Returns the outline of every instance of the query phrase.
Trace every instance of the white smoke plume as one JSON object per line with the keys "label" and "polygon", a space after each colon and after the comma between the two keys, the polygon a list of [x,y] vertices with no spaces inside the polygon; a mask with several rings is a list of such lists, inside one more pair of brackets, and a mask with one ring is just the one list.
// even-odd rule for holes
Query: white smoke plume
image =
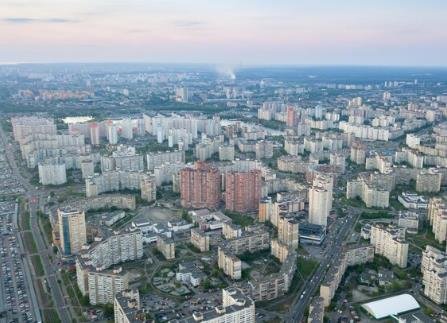
{"label": "white smoke plume", "polygon": [[217,73],[223,77],[228,78],[232,80],[234,80],[236,79],[236,75],[234,71],[234,68],[230,66],[218,66],[217,68],[216,66]]}

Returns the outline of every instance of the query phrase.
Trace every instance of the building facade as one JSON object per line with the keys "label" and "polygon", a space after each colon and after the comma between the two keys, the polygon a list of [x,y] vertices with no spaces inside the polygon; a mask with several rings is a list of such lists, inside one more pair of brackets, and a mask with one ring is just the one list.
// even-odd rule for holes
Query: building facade
{"label": "building facade", "polygon": [[221,199],[221,181],[220,174],[217,168],[212,167],[203,162],[196,162],[195,167],[194,168],[190,167],[185,168],[180,171],[180,185],[181,205],[186,208],[196,208],[198,209],[203,208],[216,209],[218,206]]}
{"label": "building facade", "polygon": [[73,209],[58,209],[57,212],[59,229],[60,237],[60,243],[63,254],[68,255],[78,254],[81,250],[83,245],[87,244],[86,230],[85,215],[84,211]]}
{"label": "building facade", "polygon": [[260,170],[252,170],[247,172],[230,172],[225,175],[225,208],[228,210],[242,213],[258,211],[259,203],[261,197],[262,179]]}

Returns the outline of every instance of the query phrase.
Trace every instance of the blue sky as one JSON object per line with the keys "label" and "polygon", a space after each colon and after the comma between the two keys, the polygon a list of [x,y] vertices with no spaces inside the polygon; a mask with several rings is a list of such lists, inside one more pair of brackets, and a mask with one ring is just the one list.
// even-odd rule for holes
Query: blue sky
{"label": "blue sky", "polygon": [[447,65],[447,0],[368,1],[334,0],[319,1],[206,0],[1,0],[0,5],[0,62],[106,62],[115,61],[221,63],[230,64],[327,64],[366,65]]}

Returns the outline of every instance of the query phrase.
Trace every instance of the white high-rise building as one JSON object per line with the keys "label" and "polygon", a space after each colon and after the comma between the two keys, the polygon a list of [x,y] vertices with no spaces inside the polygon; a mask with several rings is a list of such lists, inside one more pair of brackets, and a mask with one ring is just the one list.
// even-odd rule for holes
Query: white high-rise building
{"label": "white high-rise building", "polygon": [[133,131],[132,120],[128,118],[121,120],[121,136],[126,139],[130,140],[133,139]]}
{"label": "white high-rise building", "polygon": [[110,122],[107,126],[107,137],[109,144],[113,144],[114,145],[118,143],[118,133],[117,126]]}
{"label": "white high-rise building", "polygon": [[403,230],[393,226],[386,227],[380,224],[376,224],[371,226],[371,230],[370,241],[375,249],[375,253],[383,256],[388,259],[391,264],[404,268],[407,266],[408,251],[409,245],[405,240],[405,230]]}
{"label": "white high-rise building", "polygon": [[116,170],[127,171],[144,171],[144,156],[136,153],[135,148],[131,146],[119,145],[115,151],[111,155],[107,156],[101,156],[101,168],[102,172],[112,171]]}
{"label": "white high-rise building", "polygon": [[189,101],[189,92],[187,88],[186,87],[176,88],[176,101],[186,103]]}
{"label": "white high-rise building", "polygon": [[93,122],[89,124],[90,132],[90,136],[91,144],[96,146],[99,145],[100,145],[100,130],[99,125],[95,122]]}
{"label": "white high-rise building", "polygon": [[424,295],[437,304],[447,304],[447,257],[446,253],[431,246],[427,245],[425,250],[422,253],[421,267],[422,277],[422,283],[424,286]]}
{"label": "white high-rise building", "polygon": [[115,270],[112,272],[100,272],[90,271],[88,274],[88,282],[89,296],[90,304],[94,305],[98,304],[102,304],[113,303],[115,295],[120,292],[129,288],[129,280],[128,273],[124,274],[119,270]]}
{"label": "white high-rise building", "polygon": [[65,162],[61,161],[57,159],[50,159],[38,164],[39,182],[43,185],[61,185],[67,182],[66,173],[66,166]]}
{"label": "white high-rise building", "polygon": [[332,208],[332,202],[333,182],[333,178],[329,176],[318,175],[313,181],[313,185],[309,189],[309,223],[325,226],[327,226],[327,219]]}
{"label": "white high-rise building", "polygon": [[93,160],[89,159],[85,159],[80,162],[81,171],[82,175],[82,178],[85,179],[89,177],[94,175],[94,164]]}

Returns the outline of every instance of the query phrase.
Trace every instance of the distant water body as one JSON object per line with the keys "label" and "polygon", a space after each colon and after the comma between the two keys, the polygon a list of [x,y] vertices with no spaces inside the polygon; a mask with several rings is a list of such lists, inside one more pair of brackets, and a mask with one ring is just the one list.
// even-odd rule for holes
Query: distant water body
{"label": "distant water body", "polygon": [[63,122],[67,124],[71,124],[87,122],[93,120],[93,117],[89,116],[78,116],[74,117],[67,117],[63,119]]}

